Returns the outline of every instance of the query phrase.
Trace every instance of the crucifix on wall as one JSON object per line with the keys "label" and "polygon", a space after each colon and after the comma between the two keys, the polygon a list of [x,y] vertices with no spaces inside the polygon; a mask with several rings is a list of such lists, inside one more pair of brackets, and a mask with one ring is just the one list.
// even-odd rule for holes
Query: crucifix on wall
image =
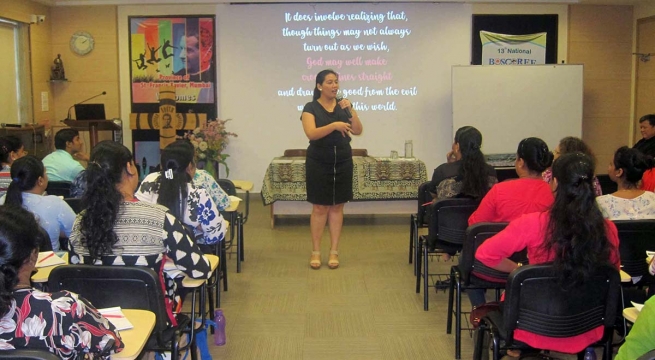
{"label": "crucifix on wall", "polygon": [[206,114],[188,113],[176,113],[176,95],[175,87],[167,86],[163,86],[159,88],[159,113],[130,113],[130,128],[133,130],[158,130],[160,139],[160,149],[164,149],[168,145],[176,140],[176,132],[179,130],[191,130],[205,125],[207,120]]}

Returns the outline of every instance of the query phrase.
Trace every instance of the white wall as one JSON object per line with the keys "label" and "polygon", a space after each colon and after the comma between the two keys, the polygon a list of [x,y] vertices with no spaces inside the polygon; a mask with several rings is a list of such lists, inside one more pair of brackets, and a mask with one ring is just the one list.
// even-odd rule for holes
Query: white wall
{"label": "white wall", "polygon": [[[227,150],[231,179],[246,179],[255,182],[255,192],[260,191],[265,170],[273,157],[282,155],[284,149],[307,147],[307,140],[302,130],[296,105],[310,100],[309,96],[286,99],[277,96],[277,90],[313,86],[312,82],[298,82],[298,73],[315,74],[321,68],[307,69],[302,59],[307,56],[278,51],[288,45],[280,37],[281,26],[280,17],[291,6],[308,11],[336,9],[342,11],[360,10],[373,11],[381,7],[388,7],[413,14],[421,33],[407,41],[396,45],[392,50],[409,54],[405,66],[397,71],[396,78],[403,84],[415,85],[420,91],[417,97],[404,99],[406,105],[393,112],[359,112],[365,129],[362,135],[353,139],[352,146],[356,148],[366,148],[372,156],[387,156],[392,149],[402,154],[404,141],[411,139],[414,143],[414,155],[425,162],[429,172],[443,161],[452,141],[451,66],[470,64],[471,14],[559,14],[558,60],[567,58],[568,5],[534,5],[405,3],[401,4],[352,4],[214,5],[118,6],[118,38],[122,119],[129,119],[130,97],[128,16],[147,15],[217,15],[219,117],[233,119],[228,125],[228,130],[237,133],[238,137],[232,140]],[[125,145],[131,146],[131,133],[128,122],[124,121]],[[350,96],[351,101],[362,101],[362,97]],[[342,82],[342,88],[348,87],[348,83]]]}
{"label": "white wall", "polygon": [[[470,48],[471,6],[463,4],[398,4],[380,5],[324,4],[312,6],[302,5],[248,5],[119,7],[118,20],[122,119],[128,119],[130,106],[128,36],[127,17],[133,15],[196,14],[217,14],[219,117],[233,119],[228,125],[228,130],[239,134],[228,146],[230,178],[252,180],[255,184],[255,192],[260,190],[265,171],[272,158],[283,154],[284,148],[306,148],[308,142],[299,120],[300,112],[296,106],[311,100],[308,96],[286,99],[277,96],[278,90],[293,87],[313,88],[313,81],[301,82],[300,74],[314,74],[326,67],[307,69],[305,60],[308,54],[300,52],[293,54],[289,46],[297,47],[302,44],[296,41],[291,45],[279,35],[284,24],[284,15],[290,8],[308,12],[342,12],[377,11],[382,7],[400,12],[405,11],[419,31],[401,43],[388,42],[394,45],[389,56],[396,60],[394,78],[397,86],[415,86],[420,90],[417,96],[403,99],[403,106],[392,112],[359,111],[365,129],[362,135],[353,139],[352,147],[369,149],[369,154],[376,156],[387,156],[391,150],[397,150],[402,154],[404,140],[414,140],[414,156],[424,160],[429,170],[437,166],[450,146],[452,130],[450,72],[451,65],[469,64]],[[132,145],[129,124],[125,121],[125,145]],[[356,96],[350,96],[351,101],[369,100]],[[342,82],[342,88],[349,87],[348,83]]]}

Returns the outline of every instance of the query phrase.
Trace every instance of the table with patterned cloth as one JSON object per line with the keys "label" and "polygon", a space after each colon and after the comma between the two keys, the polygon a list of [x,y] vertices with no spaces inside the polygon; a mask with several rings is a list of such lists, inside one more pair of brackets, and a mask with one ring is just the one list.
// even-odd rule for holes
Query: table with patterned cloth
{"label": "table with patterned cloth", "polygon": [[[420,160],[413,158],[397,158],[399,159],[354,156],[353,161],[354,165],[353,178],[353,201],[390,200],[416,200],[419,185],[428,180],[425,164]],[[305,157],[277,157],[270,163],[266,172],[261,193],[265,206],[278,201],[306,201],[305,166]]]}

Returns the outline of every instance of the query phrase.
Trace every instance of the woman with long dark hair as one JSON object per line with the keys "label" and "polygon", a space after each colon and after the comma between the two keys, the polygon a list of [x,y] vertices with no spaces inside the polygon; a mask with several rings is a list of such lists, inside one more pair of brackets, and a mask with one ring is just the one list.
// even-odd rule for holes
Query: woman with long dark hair
{"label": "woman with long dark hair", "polygon": [[[580,152],[588,156],[592,163],[595,170],[596,162],[596,158],[590,147],[583,141],[580,138],[569,136],[560,140],[560,141],[553,151],[554,159],[556,159],[562,155],[574,152]],[[594,175],[592,180],[595,195],[598,196],[602,195],[602,189],[598,180]],[[552,169],[547,169],[542,175],[545,182],[550,182],[552,175]]]}
{"label": "woman with long dark hair", "polygon": [[167,207],[172,214],[192,229],[197,238],[196,243],[211,245],[223,240],[226,232],[226,224],[217,207],[205,189],[194,186],[192,180],[196,171],[194,160],[194,148],[187,140],[179,140],[165,147],[161,154],[161,161],[162,171],[149,174],[143,181],[136,194],[139,200]]}
{"label": "woman with long dark hair", "polygon": [[[592,180],[594,173],[593,161],[585,154],[575,152],[560,156],[552,166],[553,176],[551,187],[556,197],[550,211],[527,214],[511,222],[506,229],[484,242],[478,249],[475,256],[480,261],[487,266],[508,273],[521,266],[508,258],[513,254],[526,248],[531,264],[540,264],[552,261],[560,276],[562,286],[575,286],[585,281],[598,266],[608,264],[620,269],[620,259],[618,249],[619,240],[616,227],[610,220],[605,220],[596,204]],[[571,353],[581,352],[588,345],[601,339],[603,331],[602,326],[580,335],[566,338],[548,337],[517,329],[514,338],[536,348],[547,343],[549,348],[556,351]]]}
{"label": "woman with long dark hair", "polygon": [[608,174],[611,180],[617,183],[618,190],[611,194],[603,195],[596,198],[598,204],[605,218],[612,220],[622,220],[655,219],[655,193],[643,190],[639,188],[639,184],[645,172],[653,166],[653,159],[645,155],[636,149],[623,146],[616,151],[613,159],[610,163],[608,169]]}
{"label": "woman with long dark hair", "polygon": [[303,128],[309,142],[306,159],[306,177],[307,199],[313,205],[310,223],[313,249],[309,265],[314,269],[319,269],[321,265],[320,245],[326,222],[329,227],[331,243],[328,265],[333,270],[339,266],[338,247],[343,221],[343,212],[344,204],[353,199],[352,182],[353,173],[352,150],[350,145],[351,135],[361,135],[363,128],[357,113],[348,99],[337,100],[339,85],[338,75],[332,70],[327,69],[317,73],[313,100],[305,105],[301,117]]}
{"label": "woman with long dark hair", "polygon": [[497,180],[496,173],[493,167],[487,164],[481,149],[482,143],[482,135],[477,129],[471,126],[467,126],[457,129],[452,147],[452,151],[447,154],[448,162],[441,165],[434,170],[430,186],[430,190],[436,200],[460,196],[478,199],[482,199]]}
{"label": "woman with long dark hair", "polygon": [[480,222],[507,222],[515,219],[523,214],[540,211],[545,211],[552,204],[554,199],[549,185],[542,180],[542,172],[551,166],[553,157],[544,141],[538,138],[532,137],[521,140],[518,146],[515,167],[518,179],[509,180],[494,185],[482,200],[478,208],[471,216],[468,221],[470,225]]}
{"label": "woman with long dark hair", "polygon": [[23,208],[3,205],[0,209],[0,322],[0,349],[5,350],[28,348],[46,350],[64,359],[81,359],[87,356],[97,358],[100,352],[116,353],[125,347],[114,326],[97,311],[87,300],[76,294],[66,291],[47,293],[32,288],[30,279],[38,258],[38,247],[39,227],[33,215]]}
{"label": "woman with long dark hair", "polygon": [[[174,279],[182,274],[197,279],[208,278],[211,273],[209,263],[198,247],[189,236],[183,224],[163,207],[139,201],[133,196],[138,184],[138,172],[131,153],[124,145],[111,141],[103,141],[94,146],[86,172],[87,187],[82,200],[87,209],[77,216],[70,238],[73,251],[81,257],[75,260],[85,264],[118,265],[133,265],[149,267],[161,276],[160,280],[166,289],[166,298],[171,324],[177,324],[173,312],[179,310],[181,299],[177,292],[177,285]],[[164,270],[164,259],[170,259],[175,266],[176,270]]]}
{"label": "woman with long dark hair", "polygon": [[0,167],[1,165],[0,174],[0,196],[5,193],[11,181],[10,172],[10,168],[13,162],[27,154],[24,149],[24,146],[19,138],[10,135],[6,136],[0,137]]}
{"label": "woman with long dark hair", "polygon": [[59,252],[60,248],[59,235],[70,236],[76,215],[69,205],[63,200],[57,196],[51,195],[43,195],[48,185],[48,177],[41,161],[33,156],[29,155],[16,160],[13,164],[10,171],[12,180],[5,196],[0,199],[0,203],[25,208],[35,215],[40,225],[47,233],[53,250]]}

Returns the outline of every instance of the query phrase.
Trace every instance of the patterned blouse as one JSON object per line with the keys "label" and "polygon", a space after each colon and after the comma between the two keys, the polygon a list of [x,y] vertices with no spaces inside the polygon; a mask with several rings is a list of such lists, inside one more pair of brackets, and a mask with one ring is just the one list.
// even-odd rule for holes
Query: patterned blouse
{"label": "patterned blouse", "polygon": [[[113,254],[104,256],[100,259],[96,260],[95,264],[102,265],[118,265],[143,266],[153,269],[160,277],[161,284],[165,284],[166,290],[165,299],[171,323],[176,326],[174,312],[178,312],[182,301],[177,292],[177,285],[173,278],[185,275],[195,279],[207,279],[211,273],[209,262],[198,247],[189,236],[184,226],[174,216],[167,212],[165,207],[136,201],[138,202],[122,202],[114,229],[119,242],[113,247]],[[91,263],[90,253],[82,241],[82,236],[80,229],[83,212],[76,218],[70,238],[70,243],[75,254],[71,259],[71,263]],[[168,264],[173,265],[169,270]]]}
{"label": "patterned blouse", "polygon": [[113,325],[96,310],[87,300],[72,292],[64,291],[49,293],[33,289],[14,290],[10,309],[0,320],[0,350],[25,349],[46,350],[64,359],[90,359],[99,358],[98,353],[103,351],[109,340],[114,340],[114,344],[111,350],[112,354],[123,349],[124,345],[120,336]]}
{"label": "patterned blouse", "polygon": [[219,211],[223,211],[230,206],[230,200],[228,196],[222,188],[218,184],[214,178],[206,171],[201,169],[197,169],[194,176],[193,180],[193,184],[197,187],[206,190],[209,195],[216,205]]}
{"label": "patterned blouse", "polygon": [[[182,222],[193,229],[197,242],[201,244],[215,244],[224,239],[227,228],[224,220],[216,206],[209,196],[206,190],[197,187],[189,182],[188,187],[187,203],[184,209],[184,216]],[[158,172],[150,174],[144,179],[135,195],[140,200],[153,204],[157,204],[159,193],[159,178],[162,174]]]}
{"label": "patterned blouse", "polygon": [[603,215],[606,219],[613,220],[630,220],[651,219],[655,219],[655,193],[646,191],[641,195],[632,199],[621,198],[610,194],[597,197],[596,200]]}
{"label": "patterned blouse", "polygon": [[0,196],[4,195],[6,192],[12,180],[11,181],[10,170],[10,166],[8,165],[3,165],[1,169],[0,170]]}

